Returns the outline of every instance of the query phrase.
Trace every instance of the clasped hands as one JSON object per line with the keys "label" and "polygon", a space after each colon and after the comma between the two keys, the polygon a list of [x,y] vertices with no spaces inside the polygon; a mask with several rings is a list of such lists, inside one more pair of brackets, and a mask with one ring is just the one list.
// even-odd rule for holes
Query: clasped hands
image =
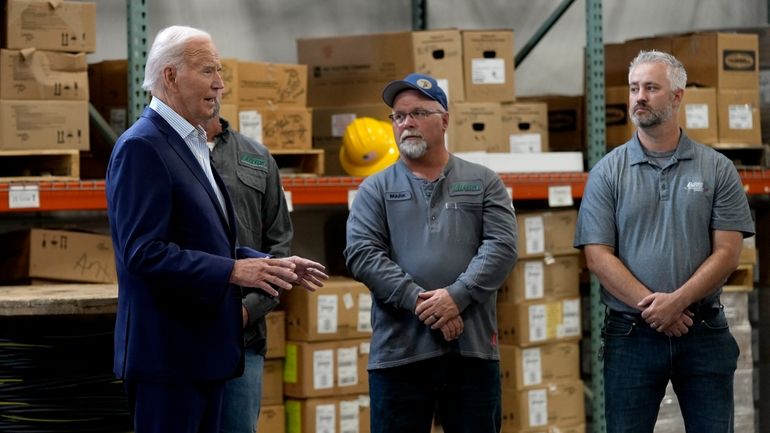
{"label": "clasped hands", "polygon": [[286,290],[291,290],[294,285],[299,285],[310,291],[316,291],[329,276],[325,273],[325,268],[322,264],[297,256],[286,258],[250,258],[236,260],[231,275],[230,282],[241,286],[258,288],[273,296],[278,296],[278,291],[270,285]]}
{"label": "clasped hands", "polygon": [[643,309],[641,313],[642,318],[654,329],[670,337],[680,337],[688,332],[693,323],[692,317],[693,313],[686,308],[681,306],[677,298],[671,293],[656,292],[649,295],[642,299],[636,306]]}
{"label": "clasped hands", "polygon": [[431,327],[434,330],[439,329],[442,333],[446,341],[451,341],[459,337],[462,333],[464,329],[464,324],[458,308],[454,301],[444,287],[436,290],[421,292],[418,296],[415,313],[424,324]]}

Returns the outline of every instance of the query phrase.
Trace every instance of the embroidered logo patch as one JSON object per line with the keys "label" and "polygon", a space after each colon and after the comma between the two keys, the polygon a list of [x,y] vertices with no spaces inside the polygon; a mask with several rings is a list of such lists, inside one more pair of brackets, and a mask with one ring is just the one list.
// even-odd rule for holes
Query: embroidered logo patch
{"label": "embroidered logo patch", "polygon": [[465,194],[476,194],[482,191],[481,181],[472,181],[470,182],[459,182],[455,183],[450,186],[450,195]]}
{"label": "embroidered logo patch", "polygon": [[688,191],[698,192],[702,192],[704,191],[704,187],[703,182],[689,181],[691,182],[688,182],[685,188]]}
{"label": "embroidered logo patch", "polygon": [[267,166],[267,161],[263,158],[257,155],[244,153],[245,154],[241,154],[239,161],[242,165],[254,168],[258,168],[265,169]]}

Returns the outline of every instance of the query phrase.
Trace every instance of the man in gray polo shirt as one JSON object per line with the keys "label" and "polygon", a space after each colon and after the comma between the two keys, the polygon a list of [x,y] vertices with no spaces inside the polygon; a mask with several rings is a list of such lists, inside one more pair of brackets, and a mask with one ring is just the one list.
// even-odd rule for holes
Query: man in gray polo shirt
{"label": "man in gray polo shirt", "polygon": [[682,101],[687,76],[684,67],[674,56],[656,51],[642,52],[631,62],[629,76],[630,96],[629,113],[638,130],[631,140],[606,155],[590,172],[581,205],[574,244],[585,251],[588,266],[601,282],[603,300],[608,309],[603,332],[603,347],[607,432],[652,432],[667,384],[670,379],[679,401],[687,432],[733,432],[733,377],[739,350],[729,330],[719,299],[722,285],[737,266],[744,236],[753,235],[753,223],[741,181],[731,161],[712,149],[690,140],[678,124],[677,112]]}
{"label": "man in gray polo shirt", "polygon": [[353,276],[368,286],[372,293],[372,338],[368,364],[371,405],[371,433],[395,432],[430,433],[435,406],[447,432],[498,433],[501,427],[499,360],[496,315],[496,293],[517,259],[517,227],[511,199],[499,177],[488,168],[456,158],[446,150],[444,139],[449,117],[446,96],[433,78],[419,74],[410,74],[403,80],[392,82],[384,88],[383,99],[394,110],[391,116],[401,158],[390,167],[362,181],[352,205],[347,227],[346,263]]}

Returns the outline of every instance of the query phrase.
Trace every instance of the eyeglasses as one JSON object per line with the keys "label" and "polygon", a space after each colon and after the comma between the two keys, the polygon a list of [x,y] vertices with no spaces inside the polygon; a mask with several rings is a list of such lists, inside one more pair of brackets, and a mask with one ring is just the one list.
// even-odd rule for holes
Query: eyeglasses
{"label": "eyeglasses", "polygon": [[429,115],[436,114],[444,114],[444,111],[436,110],[428,110],[418,109],[408,113],[398,112],[393,113],[388,116],[391,121],[397,124],[402,124],[406,121],[407,117],[412,117],[414,120],[419,121],[426,119]]}

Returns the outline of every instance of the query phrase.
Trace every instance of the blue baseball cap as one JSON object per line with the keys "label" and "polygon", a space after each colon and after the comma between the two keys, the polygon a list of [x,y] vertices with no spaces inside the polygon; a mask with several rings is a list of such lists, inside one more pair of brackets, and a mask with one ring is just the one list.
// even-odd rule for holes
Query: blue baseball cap
{"label": "blue baseball cap", "polygon": [[403,80],[392,81],[383,89],[382,97],[385,103],[392,108],[396,97],[401,91],[412,89],[417,90],[429,98],[440,103],[445,110],[448,110],[447,98],[445,93],[439,86],[435,79],[427,75],[416,73],[408,74]]}

